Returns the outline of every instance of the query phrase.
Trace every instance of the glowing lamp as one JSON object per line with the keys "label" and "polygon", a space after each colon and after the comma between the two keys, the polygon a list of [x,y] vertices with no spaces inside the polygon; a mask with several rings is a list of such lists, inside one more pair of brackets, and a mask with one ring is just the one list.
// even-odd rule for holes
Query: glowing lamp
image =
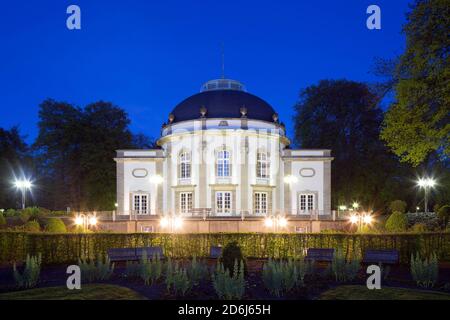
{"label": "glowing lamp", "polygon": [[272,227],[273,225],[273,219],[269,217],[267,217],[266,219],[265,217],[264,223],[266,227]]}

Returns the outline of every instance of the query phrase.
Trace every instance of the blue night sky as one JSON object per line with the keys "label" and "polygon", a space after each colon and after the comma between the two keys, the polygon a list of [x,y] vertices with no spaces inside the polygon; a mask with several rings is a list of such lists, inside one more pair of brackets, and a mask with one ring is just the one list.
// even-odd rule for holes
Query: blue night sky
{"label": "blue night sky", "polygon": [[[244,82],[250,92],[268,101],[278,112],[288,128],[288,133],[291,137],[293,108],[300,89],[326,78],[333,79],[344,78],[361,81],[377,80],[370,72],[375,57],[389,58],[401,53],[404,47],[404,39],[401,30],[410,1],[403,0],[291,1],[160,1],[40,0],[3,2],[0,11],[0,127],[7,128],[18,125],[30,144],[37,135],[38,106],[46,97],[69,102],[79,106],[99,100],[110,101],[127,110],[132,121],[131,130],[155,137],[159,136],[161,126],[174,106],[183,99],[198,92],[202,82],[221,76],[221,43],[225,43],[225,76]],[[371,4],[380,5],[382,13],[382,30],[367,30],[366,25],[366,7]],[[66,9],[71,3],[81,6],[82,30],[68,30],[66,26]]]}

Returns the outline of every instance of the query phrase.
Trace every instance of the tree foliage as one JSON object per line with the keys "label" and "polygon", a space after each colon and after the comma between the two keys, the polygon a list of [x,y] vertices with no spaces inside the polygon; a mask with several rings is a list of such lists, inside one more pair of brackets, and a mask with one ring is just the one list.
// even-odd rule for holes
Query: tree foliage
{"label": "tree foliage", "polygon": [[446,159],[450,154],[450,70],[449,59],[450,38],[448,32],[450,24],[450,8],[448,0],[417,0],[407,18],[407,22],[403,30],[407,40],[405,52],[400,58],[396,71],[397,82],[395,87],[396,95],[396,100],[385,115],[381,137],[401,160],[416,166],[424,162],[429,155],[436,152]]}
{"label": "tree foliage", "polygon": [[379,97],[371,91],[366,84],[347,80],[322,80],[316,85],[309,86],[301,92],[299,100],[295,107],[295,142],[303,148],[318,148],[331,149],[333,158],[332,165],[332,201],[335,206],[357,200],[366,205],[373,206],[380,208],[393,199],[394,195],[400,193],[402,181],[399,177],[405,170],[389,152],[379,139],[379,132],[383,114],[378,105]]}

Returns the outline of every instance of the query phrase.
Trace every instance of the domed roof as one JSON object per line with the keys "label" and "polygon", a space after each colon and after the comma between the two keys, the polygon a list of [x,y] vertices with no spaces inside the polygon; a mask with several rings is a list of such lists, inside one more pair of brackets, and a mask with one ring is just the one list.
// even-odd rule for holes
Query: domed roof
{"label": "domed roof", "polygon": [[177,105],[171,113],[172,123],[201,118],[203,113],[205,118],[240,118],[245,114],[246,118],[273,122],[273,115],[277,113],[269,104],[260,98],[244,91],[244,86],[240,83],[234,80],[224,79],[215,80],[209,81],[202,86],[202,92],[189,97]]}

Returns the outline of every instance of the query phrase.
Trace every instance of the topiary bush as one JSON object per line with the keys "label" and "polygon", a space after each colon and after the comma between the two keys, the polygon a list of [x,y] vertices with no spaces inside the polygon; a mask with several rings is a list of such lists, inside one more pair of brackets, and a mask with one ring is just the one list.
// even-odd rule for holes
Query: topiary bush
{"label": "topiary bush", "polygon": [[35,220],[31,220],[24,224],[24,230],[30,232],[40,232],[41,228],[40,229],[40,224]]}
{"label": "topiary bush", "polygon": [[45,226],[45,230],[46,232],[55,233],[63,233],[67,232],[67,229],[63,221],[59,218],[49,218]]}
{"label": "topiary bush", "polygon": [[7,209],[5,212],[5,217],[12,217],[16,216],[17,212],[15,209]]}
{"label": "topiary bush", "polygon": [[244,261],[244,270],[246,271],[245,261],[242,253],[241,249],[236,241],[233,241],[229,243],[223,248],[221,259],[220,260],[225,270],[229,270],[231,276],[233,276],[233,272],[235,263],[235,261]]}
{"label": "topiary bush", "polygon": [[31,216],[31,212],[30,208],[25,208],[19,212],[18,216],[21,222],[24,224],[29,220]]}
{"label": "topiary bush", "polygon": [[385,227],[386,231],[391,232],[403,232],[407,230],[407,219],[405,214],[401,212],[393,212],[389,217],[386,222]]}
{"label": "topiary bush", "polygon": [[398,212],[403,213],[407,212],[406,211],[407,204],[405,201],[399,200],[395,200],[390,203],[389,207],[392,213]]}
{"label": "topiary bush", "polygon": [[442,227],[444,229],[446,228],[450,219],[450,207],[449,205],[445,205],[441,207],[440,207],[437,212],[437,216]]}

